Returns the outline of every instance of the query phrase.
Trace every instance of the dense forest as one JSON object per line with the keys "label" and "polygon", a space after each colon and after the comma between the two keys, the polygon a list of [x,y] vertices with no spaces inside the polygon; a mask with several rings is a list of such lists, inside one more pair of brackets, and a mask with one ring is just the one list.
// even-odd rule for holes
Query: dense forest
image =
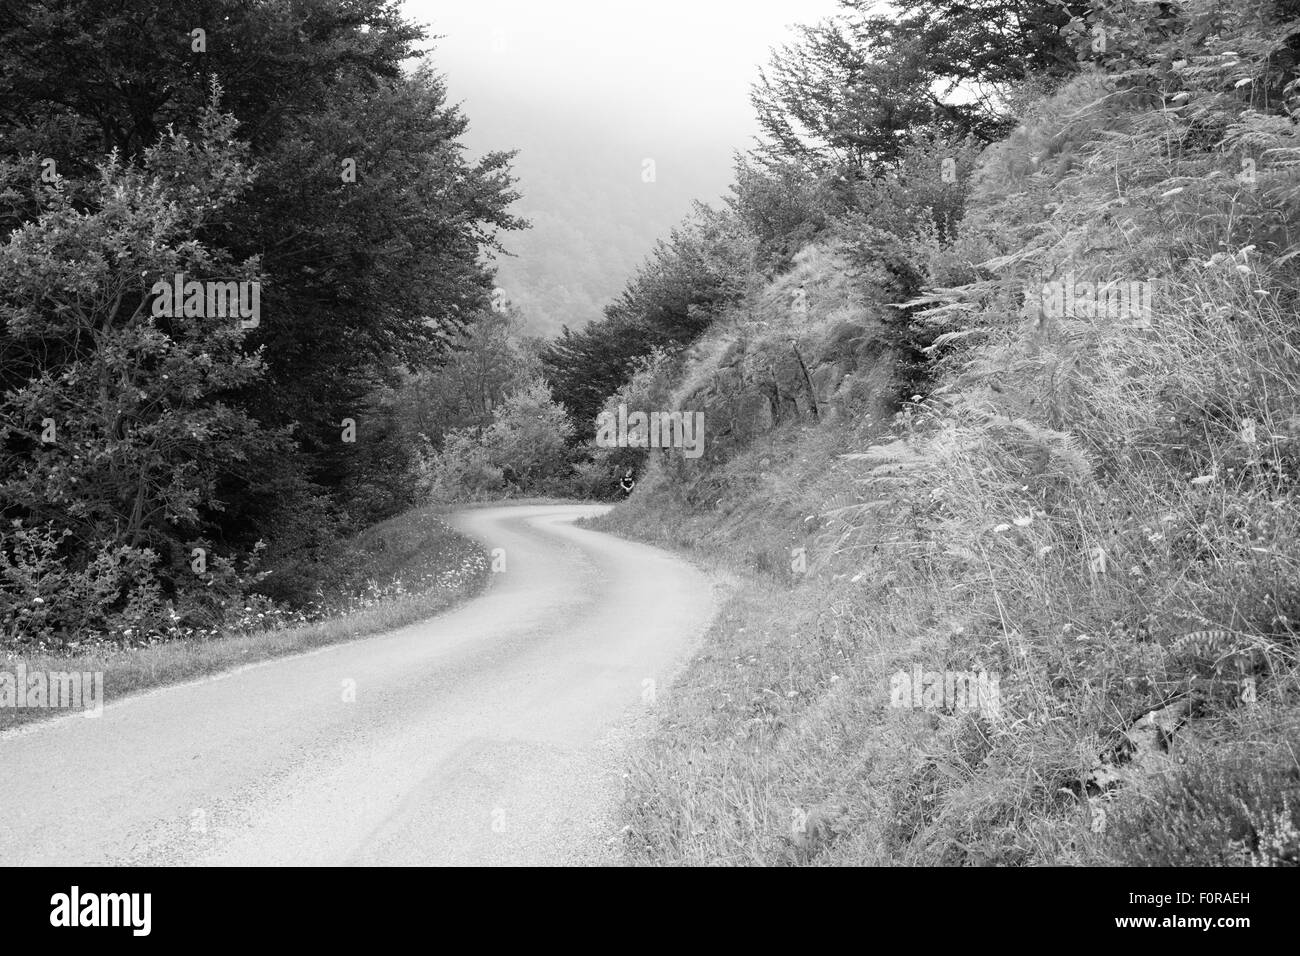
{"label": "dense forest", "polygon": [[[72,1],[0,6],[0,316],[0,508],[6,532],[0,554],[0,630],[8,641],[40,643],[178,635],[215,625],[254,594],[269,606],[306,604],[341,571],[342,540],[414,499],[420,451],[392,394],[415,370],[431,368],[492,306],[491,256],[502,231],[517,229],[508,152],[467,163],[461,141],[468,121],[447,99],[438,73],[412,64],[424,35],[386,1],[97,3]],[[256,320],[225,320],[185,306],[159,316],[153,286],[179,275],[187,282],[256,282],[260,301]]]}

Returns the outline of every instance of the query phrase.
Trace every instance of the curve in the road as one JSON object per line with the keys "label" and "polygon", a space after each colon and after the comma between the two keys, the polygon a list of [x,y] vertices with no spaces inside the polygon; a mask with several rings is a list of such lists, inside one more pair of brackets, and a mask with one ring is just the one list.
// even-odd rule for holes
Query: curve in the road
{"label": "curve in the road", "polygon": [[196,683],[156,690],[106,706],[101,718],[61,718],[0,738],[0,865],[140,863],[187,864],[531,864],[614,862],[617,858],[616,810],[624,745],[714,612],[712,589],[702,573],[664,551],[573,526],[575,519],[605,511],[602,505],[528,505],[483,508],[456,514],[454,522],[489,549],[503,548],[505,567],[483,595],[446,614],[390,633],[248,667]]}

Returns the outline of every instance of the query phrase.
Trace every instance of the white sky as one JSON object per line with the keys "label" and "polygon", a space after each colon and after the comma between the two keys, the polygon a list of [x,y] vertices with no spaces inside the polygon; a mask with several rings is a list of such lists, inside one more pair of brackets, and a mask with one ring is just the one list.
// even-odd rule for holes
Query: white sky
{"label": "white sky", "polygon": [[766,62],[769,48],[790,39],[789,24],[814,22],[837,11],[837,0],[405,0],[403,7],[407,17],[430,26],[445,38],[437,42],[435,62],[448,77],[452,100],[463,100],[469,117],[483,116],[492,128],[500,125],[499,111],[561,108],[599,125],[660,127],[670,124],[688,133],[706,132],[736,138],[735,148],[746,148],[755,128],[748,93],[758,65]]}

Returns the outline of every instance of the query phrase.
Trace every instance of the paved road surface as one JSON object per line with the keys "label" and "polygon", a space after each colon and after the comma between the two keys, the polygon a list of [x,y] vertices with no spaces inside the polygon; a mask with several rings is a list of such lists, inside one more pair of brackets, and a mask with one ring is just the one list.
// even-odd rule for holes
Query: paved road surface
{"label": "paved road surface", "polygon": [[[647,679],[660,691],[715,610],[710,586],[702,574],[665,552],[572,526],[576,518],[601,512],[601,506],[523,505],[465,511],[454,521],[489,548],[504,548],[506,565],[482,596],[442,616],[383,635],[253,666],[193,684],[164,688],[108,705],[99,719],[68,716],[0,735],[0,864],[536,864],[617,862],[615,810],[620,791],[622,747],[648,718]],[[345,702],[345,686],[355,686],[355,702]]]}

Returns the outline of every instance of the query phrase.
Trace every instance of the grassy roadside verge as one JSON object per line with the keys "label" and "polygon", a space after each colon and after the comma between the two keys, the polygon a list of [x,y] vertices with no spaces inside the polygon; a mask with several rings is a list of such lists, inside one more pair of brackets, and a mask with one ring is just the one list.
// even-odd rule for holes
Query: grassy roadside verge
{"label": "grassy roadside verge", "polygon": [[[873,679],[888,663],[885,649],[865,647],[855,614],[837,582],[816,579],[792,580],[790,575],[730,559],[745,547],[728,548],[707,535],[674,530],[641,521],[630,510],[592,521],[594,528],[681,552],[723,582],[726,598],[700,647],[659,704],[657,724],[630,758],[622,816],[625,860],[632,865],[781,865],[837,862],[879,866],[892,862],[882,855],[877,780],[903,746],[892,746],[891,736],[909,733],[916,714],[888,715],[888,688]],[[879,735],[880,723],[892,718],[889,734]]]}
{"label": "grassy roadside verge", "polygon": [[[835,555],[808,526],[843,476],[824,434],[810,429],[733,458],[722,497],[712,509],[686,509],[673,488],[653,485],[591,526],[682,552],[731,583],[731,594],[697,652],[658,704],[656,723],[629,760],[623,814],[626,860],[635,865],[1295,865],[1298,834],[1294,820],[1300,713],[1295,704],[1300,678],[1287,656],[1239,672],[1213,633],[1208,651],[1184,639],[1163,643],[1125,629],[1112,601],[1063,613],[1057,605],[1082,583],[1048,566],[1028,567],[1005,583],[987,566],[963,575],[924,573],[892,553]],[[919,666],[926,672],[991,672],[1003,675],[1001,715],[948,706],[893,706],[891,678]],[[802,574],[791,566],[792,547],[807,545],[809,562]],[[755,483],[759,468],[783,475],[771,488]]]}
{"label": "grassy roadside verge", "polygon": [[[0,671],[13,672],[20,661],[29,671],[103,672],[104,704],[153,688],[199,678],[236,667],[375,635],[425,619],[479,593],[488,581],[488,558],[477,544],[450,528],[443,520],[442,508],[427,506],[406,512],[368,529],[351,542],[359,557],[358,594],[348,612],[303,625],[202,639],[186,639],[121,650],[106,648],[66,655],[29,655],[0,661]],[[60,709],[0,707],[0,732],[63,713]]]}

